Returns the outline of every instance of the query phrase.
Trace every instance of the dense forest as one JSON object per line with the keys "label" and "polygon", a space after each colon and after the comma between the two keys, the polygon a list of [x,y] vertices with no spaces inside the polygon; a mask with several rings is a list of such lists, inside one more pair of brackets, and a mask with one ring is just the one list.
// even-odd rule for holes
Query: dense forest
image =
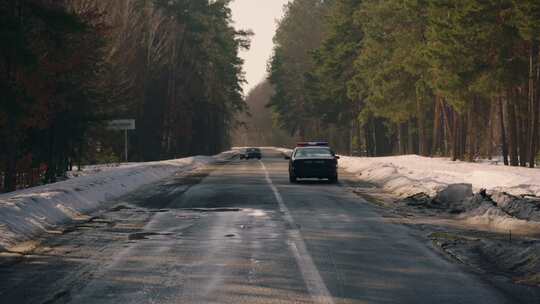
{"label": "dense forest", "polygon": [[36,178],[48,183],[65,174],[70,165],[123,159],[123,133],[106,129],[106,122],[115,119],[136,119],[136,130],[129,133],[129,160],[148,161],[197,154],[213,154],[229,146],[230,131],[235,123],[235,114],[244,110],[242,61],[237,52],[249,47],[249,32],[235,30],[232,24],[228,0],[11,0],[0,2],[0,180],[7,191],[35,182]]}
{"label": "dense forest", "polygon": [[296,0],[289,3],[274,39],[275,49],[269,67],[269,79],[275,90],[270,105],[280,126],[303,139],[328,138],[340,153],[373,156],[414,153],[427,156],[448,156],[454,159],[473,161],[478,158],[500,157],[506,165],[535,167],[540,144],[539,124],[540,48],[540,2],[531,0],[471,0],[467,1],[447,0],[442,1],[420,0]]}

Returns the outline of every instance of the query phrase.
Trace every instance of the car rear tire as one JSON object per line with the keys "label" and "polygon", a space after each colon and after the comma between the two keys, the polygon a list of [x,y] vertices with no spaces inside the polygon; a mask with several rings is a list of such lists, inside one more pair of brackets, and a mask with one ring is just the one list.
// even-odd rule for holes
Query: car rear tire
{"label": "car rear tire", "polygon": [[329,180],[330,183],[334,184],[338,183],[338,176],[336,175],[337,176],[330,177]]}
{"label": "car rear tire", "polygon": [[297,180],[296,176],[295,176],[291,174],[289,174],[289,181],[292,183],[296,183],[297,181]]}

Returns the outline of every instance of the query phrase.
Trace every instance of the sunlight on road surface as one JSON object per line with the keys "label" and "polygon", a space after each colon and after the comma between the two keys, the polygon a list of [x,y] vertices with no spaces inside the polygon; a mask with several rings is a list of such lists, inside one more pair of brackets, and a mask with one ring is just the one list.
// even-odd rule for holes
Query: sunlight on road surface
{"label": "sunlight on road surface", "polygon": [[245,209],[245,210],[250,216],[261,217],[266,217],[267,215],[267,213],[265,211],[257,209],[254,210],[250,209]]}

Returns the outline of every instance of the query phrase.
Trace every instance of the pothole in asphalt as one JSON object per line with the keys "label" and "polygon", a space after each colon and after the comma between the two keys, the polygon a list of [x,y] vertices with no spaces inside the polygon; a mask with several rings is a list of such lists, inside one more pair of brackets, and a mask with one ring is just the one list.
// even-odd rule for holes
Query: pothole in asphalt
{"label": "pothole in asphalt", "polygon": [[137,233],[133,233],[128,236],[128,239],[131,240],[136,240],[151,239],[152,237],[161,236],[168,236],[173,234],[171,233],[151,232],[139,232]]}
{"label": "pothole in asphalt", "polygon": [[188,211],[192,211],[204,213],[217,212],[238,212],[242,210],[243,209],[237,208],[186,208],[180,210]]}
{"label": "pothole in asphalt", "polygon": [[136,231],[141,229],[141,227],[112,227],[112,228],[104,230],[106,232],[118,234],[130,234],[134,232],[132,231]]}
{"label": "pothole in asphalt", "polygon": [[110,209],[110,211],[116,212],[119,211],[132,209],[134,208],[127,206],[123,205],[120,205],[116,206]]}
{"label": "pothole in asphalt", "polygon": [[174,216],[179,219],[186,220],[198,220],[202,217],[198,216],[188,215],[183,214],[179,214],[179,215]]}
{"label": "pothole in asphalt", "polygon": [[111,223],[97,222],[88,222],[90,223],[81,224],[76,226],[76,230],[89,230],[101,228],[105,228],[111,225],[109,224]]}
{"label": "pothole in asphalt", "polygon": [[112,220],[111,219],[101,218],[93,218],[88,221],[91,223],[97,223],[108,224],[112,224]]}
{"label": "pothole in asphalt", "polygon": [[155,213],[163,213],[171,211],[168,209],[151,209],[149,210],[148,211],[148,212]]}

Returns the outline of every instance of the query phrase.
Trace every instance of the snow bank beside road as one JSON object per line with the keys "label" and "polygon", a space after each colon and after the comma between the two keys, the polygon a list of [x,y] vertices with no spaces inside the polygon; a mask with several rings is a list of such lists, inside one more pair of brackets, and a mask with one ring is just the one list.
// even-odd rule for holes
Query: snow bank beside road
{"label": "snow bank beside road", "polygon": [[96,210],[106,201],[119,197],[143,185],[148,184],[173,175],[177,173],[192,170],[220,159],[225,159],[232,156],[235,152],[231,151],[213,157],[199,156],[159,162],[137,163],[113,168],[87,175],[52,184],[0,195],[0,251],[8,249],[21,242],[30,240],[37,235],[52,230],[54,226],[74,220],[85,219],[84,215]]}
{"label": "snow bank beside road", "polygon": [[468,183],[472,185],[475,192],[481,189],[485,189],[493,191],[507,192],[514,195],[531,194],[540,196],[540,170],[520,167],[497,166],[488,164],[481,164],[462,162],[456,162],[443,158],[431,158],[412,155],[404,156],[367,158],[361,157],[342,157],[339,165],[349,172],[360,175],[362,179],[376,183],[402,197],[424,192],[433,196],[448,185],[462,183]]}
{"label": "snow bank beside road", "polygon": [[115,170],[119,168],[123,168],[137,166],[140,164],[138,163],[111,163],[107,164],[93,165],[83,166],[80,171],[76,169],[67,172],[67,178],[74,178],[92,175],[106,171]]}
{"label": "snow bank beside road", "polygon": [[[361,179],[379,185],[384,189],[404,199],[400,202],[418,208],[426,208],[449,214],[457,214],[462,223],[484,229],[502,231],[511,231],[522,234],[540,234],[540,201],[533,196],[540,196],[540,170],[520,167],[506,167],[487,164],[481,164],[461,162],[455,162],[442,158],[430,158],[413,155],[405,156],[368,158],[358,157],[342,157],[339,165],[349,172],[357,175]],[[482,188],[488,191],[473,195],[473,191],[478,193]],[[532,197],[520,197],[527,194]],[[423,196],[418,193],[428,194]]]}

